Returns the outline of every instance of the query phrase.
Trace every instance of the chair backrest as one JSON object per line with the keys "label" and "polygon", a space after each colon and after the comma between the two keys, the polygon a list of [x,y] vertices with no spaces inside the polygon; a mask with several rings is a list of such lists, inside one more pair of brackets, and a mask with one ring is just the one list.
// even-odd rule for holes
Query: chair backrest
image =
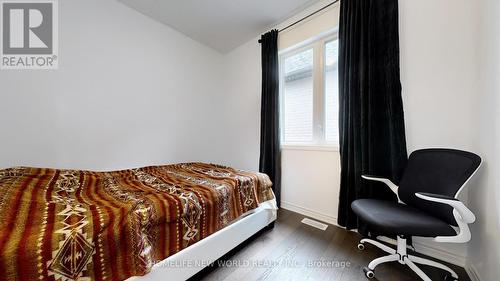
{"label": "chair backrest", "polygon": [[414,193],[423,192],[455,197],[468,180],[479,167],[481,163],[481,159],[478,155],[464,151],[449,149],[424,149],[413,152],[410,156],[399,187],[398,193],[401,200],[406,204],[424,211],[436,217],[441,219],[451,225],[457,225],[453,215],[453,209],[444,204],[430,202],[416,197]]}

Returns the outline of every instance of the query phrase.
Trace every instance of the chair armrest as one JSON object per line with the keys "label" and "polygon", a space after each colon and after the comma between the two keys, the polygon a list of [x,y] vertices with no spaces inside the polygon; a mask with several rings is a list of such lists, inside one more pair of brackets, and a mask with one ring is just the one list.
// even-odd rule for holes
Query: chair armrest
{"label": "chair armrest", "polygon": [[[422,196],[431,197],[437,199],[443,199],[448,200],[459,201],[459,199],[452,197],[444,195],[438,194],[428,193],[420,192],[417,194],[420,194]],[[421,198],[420,196],[419,198]]]}
{"label": "chair armrest", "polygon": [[362,178],[367,179],[365,180],[377,181],[385,183],[398,197],[398,201],[399,199],[398,193],[398,189],[399,187],[390,180],[389,179],[377,176],[369,175],[362,175]]}
{"label": "chair armrest", "polygon": [[445,204],[450,206],[454,208],[459,214],[465,223],[469,224],[474,222],[476,218],[474,214],[459,200],[455,198],[436,194],[426,193],[422,193],[418,192],[420,193],[415,193],[416,196],[421,199],[433,202]]}

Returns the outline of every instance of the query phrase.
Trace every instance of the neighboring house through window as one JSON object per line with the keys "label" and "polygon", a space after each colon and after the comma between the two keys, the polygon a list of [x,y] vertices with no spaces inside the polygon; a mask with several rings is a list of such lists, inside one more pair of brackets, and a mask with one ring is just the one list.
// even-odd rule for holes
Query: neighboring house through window
{"label": "neighboring house through window", "polygon": [[338,147],[338,40],[336,35],[320,38],[308,44],[280,53],[281,115],[281,130],[282,145],[287,146],[323,146]]}

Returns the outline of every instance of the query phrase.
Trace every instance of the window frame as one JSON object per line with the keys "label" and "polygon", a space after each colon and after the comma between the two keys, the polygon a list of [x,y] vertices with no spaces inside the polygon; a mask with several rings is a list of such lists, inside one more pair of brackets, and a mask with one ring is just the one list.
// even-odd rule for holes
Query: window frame
{"label": "window frame", "polygon": [[[338,39],[338,28],[329,32],[319,35],[294,46],[283,50],[279,52],[279,86],[280,128],[281,149],[316,151],[339,151],[339,143],[329,142],[326,141],[326,91],[326,82],[325,78],[326,74],[326,44]],[[284,80],[284,63],[287,58],[308,50],[313,49],[313,125],[313,141],[304,143],[285,142],[284,137],[285,125],[285,109]]]}

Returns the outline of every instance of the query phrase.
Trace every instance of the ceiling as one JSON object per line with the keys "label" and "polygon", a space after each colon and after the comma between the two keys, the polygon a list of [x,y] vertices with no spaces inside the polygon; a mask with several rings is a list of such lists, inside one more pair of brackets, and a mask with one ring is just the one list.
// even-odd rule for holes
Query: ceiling
{"label": "ceiling", "polygon": [[266,29],[277,24],[320,0],[181,0],[177,1],[161,0],[118,0],[128,6],[146,15],[171,27],[197,41],[215,49],[222,53],[226,53],[257,36]]}

